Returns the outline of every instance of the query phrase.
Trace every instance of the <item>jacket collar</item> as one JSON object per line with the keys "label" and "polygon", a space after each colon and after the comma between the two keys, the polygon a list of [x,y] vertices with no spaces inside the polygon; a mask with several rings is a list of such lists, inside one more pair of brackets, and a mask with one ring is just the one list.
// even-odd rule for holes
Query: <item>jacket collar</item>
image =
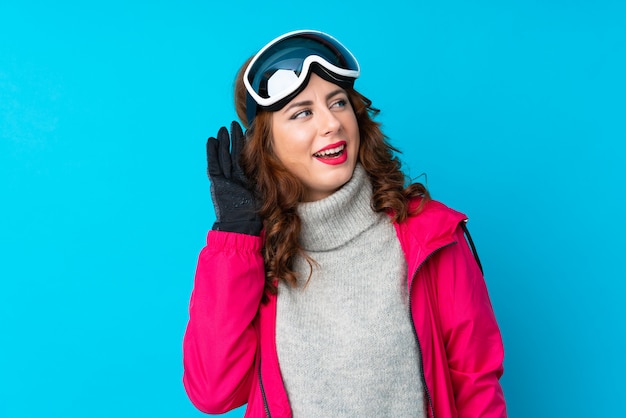
{"label": "jacket collar", "polygon": [[[465,221],[467,216],[448,207],[437,201],[431,200],[424,204],[423,209],[416,215],[409,216],[406,220],[400,223],[395,223],[396,231],[407,260],[409,277],[411,280],[422,263],[433,253],[443,247],[455,243],[454,233],[460,222]],[[414,210],[419,206],[421,198],[411,201],[410,209]]]}

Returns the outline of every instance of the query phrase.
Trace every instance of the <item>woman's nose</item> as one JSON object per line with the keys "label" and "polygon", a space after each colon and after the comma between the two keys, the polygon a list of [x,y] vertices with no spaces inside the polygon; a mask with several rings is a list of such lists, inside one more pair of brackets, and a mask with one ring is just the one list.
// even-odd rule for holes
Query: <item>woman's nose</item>
{"label": "woman's nose", "polygon": [[327,135],[335,133],[339,131],[341,127],[341,122],[337,116],[329,109],[325,109],[327,110],[322,111],[320,115],[320,129],[323,135]]}

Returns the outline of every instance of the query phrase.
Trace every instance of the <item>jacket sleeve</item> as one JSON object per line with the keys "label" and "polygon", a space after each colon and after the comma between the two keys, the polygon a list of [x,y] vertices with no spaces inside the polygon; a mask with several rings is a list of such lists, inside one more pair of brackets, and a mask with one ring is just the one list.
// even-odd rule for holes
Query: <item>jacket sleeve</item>
{"label": "jacket sleeve", "polygon": [[503,392],[499,380],[503,372],[503,361],[504,353],[502,340],[482,273],[467,243],[460,224],[455,231],[456,244],[441,251],[438,257],[438,294],[441,324],[458,414],[459,418],[492,417],[507,417]]}
{"label": "jacket sleeve", "polygon": [[258,311],[264,287],[264,270],[261,252],[261,237],[227,232],[210,231],[207,238],[207,245],[200,252],[189,309],[189,319],[183,341],[184,385],[191,402],[201,411],[212,414],[223,413],[246,403],[254,375],[254,365],[257,346],[257,336],[253,321]]}

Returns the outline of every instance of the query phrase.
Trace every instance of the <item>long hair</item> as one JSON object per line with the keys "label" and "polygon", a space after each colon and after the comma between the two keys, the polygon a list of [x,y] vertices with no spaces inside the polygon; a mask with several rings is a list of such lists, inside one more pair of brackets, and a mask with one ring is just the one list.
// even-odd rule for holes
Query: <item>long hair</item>
{"label": "long hair", "polygon": [[[242,78],[249,59],[241,68],[235,82],[235,105],[238,116],[247,128],[247,140],[242,152],[241,163],[244,173],[254,186],[260,203],[259,213],[264,223],[264,239],[263,254],[266,274],[265,289],[267,293],[276,294],[278,281],[283,280],[293,287],[297,284],[297,273],[293,268],[296,257],[304,257],[312,270],[314,261],[303,250],[299,241],[301,221],[297,213],[297,206],[304,200],[305,188],[301,181],[288,171],[274,153],[272,142],[272,112],[259,110],[251,126],[247,126],[246,109],[246,93]],[[387,213],[393,221],[401,222],[410,215],[418,213],[430,196],[426,188],[420,183],[413,183],[405,187],[407,179],[401,169],[401,162],[395,154],[400,152],[390,144],[380,128],[380,124],[373,119],[379,112],[366,97],[353,89],[346,89],[348,97],[356,116],[360,134],[360,145],[358,159],[372,183],[373,191],[371,206],[374,211]],[[409,206],[410,199],[422,196],[419,206],[411,212]]]}

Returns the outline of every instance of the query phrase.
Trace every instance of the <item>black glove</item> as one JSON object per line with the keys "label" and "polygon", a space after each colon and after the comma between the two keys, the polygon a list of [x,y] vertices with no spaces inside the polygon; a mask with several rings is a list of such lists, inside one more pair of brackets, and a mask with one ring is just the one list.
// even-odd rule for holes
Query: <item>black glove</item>
{"label": "black glove", "polygon": [[[212,229],[222,231],[234,232],[258,236],[262,228],[262,222],[257,213],[257,205],[253,191],[239,164],[239,159],[245,138],[240,125],[234,120],[231,124],[231,133],[230,138],[226,127],[221,127],[217,135],[217,139],[210,137],[206,144],[208,168],[208,174],[211,185],[211,195],[215,210],[216,220]],[[232,139],[232,150],[230,145]]]}

